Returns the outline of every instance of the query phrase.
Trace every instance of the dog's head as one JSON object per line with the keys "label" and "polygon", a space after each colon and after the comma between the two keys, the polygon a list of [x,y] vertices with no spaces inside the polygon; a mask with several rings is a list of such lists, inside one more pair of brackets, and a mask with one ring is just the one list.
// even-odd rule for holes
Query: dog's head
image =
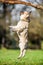
{"label": "dog's head", "polygon": [[24,11],[26,12],[21,12],[20,15],[20,19],[26,21],[28,20],[30,23],[30,19],[31,11],[30,12]]}

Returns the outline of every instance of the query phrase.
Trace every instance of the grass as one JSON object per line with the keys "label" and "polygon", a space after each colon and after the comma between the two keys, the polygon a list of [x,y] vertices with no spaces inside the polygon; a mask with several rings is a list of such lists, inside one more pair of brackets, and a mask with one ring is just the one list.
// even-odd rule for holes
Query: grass
{"label": "grass", "polygon": [[19,50],[11,50],[3,49],[1,50],[0,51],[0,65],[43,65],[43,50],[27,50],[26,54],[24,58],[18,59],[17,58],[19,54]]}

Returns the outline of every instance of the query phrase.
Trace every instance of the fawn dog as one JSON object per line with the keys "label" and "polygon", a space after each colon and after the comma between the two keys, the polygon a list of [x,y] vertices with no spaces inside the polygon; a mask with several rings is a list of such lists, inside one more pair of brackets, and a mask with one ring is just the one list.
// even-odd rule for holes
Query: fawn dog
{"label": "fawn dog", "polygon": [[20,20],[16,26],[9,26],[9,28],[13,29],[11,30],[15,32],[16,31],[19,38],[19,42],[20,54],[18,58],[20,58],[24,56],[26,51],[26,46],[28,42],[28,29],[30,21],[30,17],[31,11],[30,12],[24,11],[25,12],[21,12],[20,16]]}

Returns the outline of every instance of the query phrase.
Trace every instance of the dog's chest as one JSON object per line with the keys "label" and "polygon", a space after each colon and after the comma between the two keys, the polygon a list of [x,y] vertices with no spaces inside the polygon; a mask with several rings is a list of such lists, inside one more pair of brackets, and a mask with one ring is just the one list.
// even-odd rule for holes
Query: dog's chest
{"label": "dog's chest", "polygon": [[19,24],[22,29],[18,32],[18,35],[20,39],[26,39],[28,34],[28,22],[20,22]]}

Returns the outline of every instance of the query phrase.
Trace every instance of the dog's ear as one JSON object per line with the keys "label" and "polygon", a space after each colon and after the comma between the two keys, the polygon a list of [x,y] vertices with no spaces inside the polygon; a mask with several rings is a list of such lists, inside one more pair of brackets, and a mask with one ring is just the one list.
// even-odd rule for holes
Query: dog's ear
{"label": "dog's ear", "polygon": [[21,10],[20,15],[24,14],[23,10],[22,12]]}

